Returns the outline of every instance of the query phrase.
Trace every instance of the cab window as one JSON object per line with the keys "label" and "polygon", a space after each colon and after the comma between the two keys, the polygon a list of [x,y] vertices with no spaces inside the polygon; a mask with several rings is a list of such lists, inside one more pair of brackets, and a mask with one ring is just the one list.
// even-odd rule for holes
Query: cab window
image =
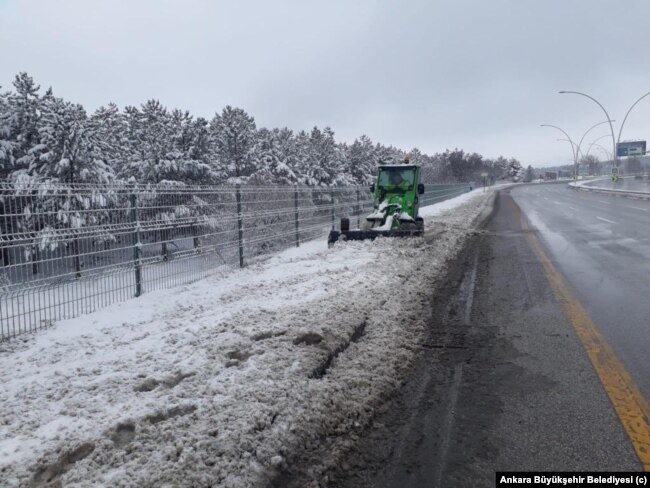
{"label": "cab window", "polygon": [[408,185],[409,189],[413,185],[414,181],[415,173],[413,169],[391,169],[381,170],[379,176],[379,186],[404,186]]}

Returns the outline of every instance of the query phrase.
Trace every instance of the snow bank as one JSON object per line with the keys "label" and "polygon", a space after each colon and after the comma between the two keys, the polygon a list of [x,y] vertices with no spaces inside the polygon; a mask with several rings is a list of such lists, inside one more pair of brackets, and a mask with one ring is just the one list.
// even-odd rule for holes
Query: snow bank
{"label": "snow bank", "polygon": [[0,476],[2,486],[43,485],[53,481],[69,486],[222,486],[231,488],[262,486],[293,462],[301,452],[322,448],[323,443],[343,438],[372,419],[373,410],[397,388],[427,326],[433,288],[469,233],[489,193],[481,189],[424,209],[426,237],[341,243],[329,250],[324,237],[222,278],[209,278],[195,284],[156,292],[79,318],[58,323],[53,328],[0,345]]}

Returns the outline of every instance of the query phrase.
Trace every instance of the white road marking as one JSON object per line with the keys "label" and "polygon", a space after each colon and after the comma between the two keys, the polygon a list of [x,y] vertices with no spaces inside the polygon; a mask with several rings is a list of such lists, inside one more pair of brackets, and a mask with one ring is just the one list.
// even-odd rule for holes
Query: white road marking
{"label": "white road marking", "polygon": [[645,211],[648,209],[641,207],[634,206],[628,205],[626,206],[629,208],[631,208]]}
{"label": "white road marking", "polygon": [[566,207],[574,211],[576,211],[578,210],[574,207],[567,205]]}
{"label": "white road marking", "polygon": [[602,221],[604,221],[612,224],[616,224],[617,223],[613,221],[599,216],[596,217],[596,218]]}
{"label": "white road marking", "polygon": [[601,203],[609,204],[612,202],[600,200],[596,200]]}

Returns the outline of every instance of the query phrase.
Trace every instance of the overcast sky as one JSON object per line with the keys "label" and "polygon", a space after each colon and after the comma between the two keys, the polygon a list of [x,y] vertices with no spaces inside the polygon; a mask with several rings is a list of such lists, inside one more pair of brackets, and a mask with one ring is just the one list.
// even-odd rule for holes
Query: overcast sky
{"label": "overcast sky", "polygon": [[[576,140],[592,125],[605,119],[598,106],[583,97],[556,94],[558,90],[582,90],[598,98],[619,122],[632,102],[650,89],[650,0],[437,0],[407,1],[270,0],[248,1],[137,0],[123,1],[65,0],[0,0],[0,85],[7,89],[18,71],[28,71],[43,87],[52,86],[57,95],[82,104],[90,111],[111,101],[124,108],[155,97],[170,108],[177,107],[208,118],[228,104],[241,107],[254,116],[258,126],[310,129],[313,125],[333,127],[338,139],[350,142],[365,132],[374,141],[431,153],[457,147],[491,156],[506,155],[537,166],[568,163],[571,158],[569,143],[555,141],[562,133],[538,126],[543,123],[562,126]],[[622,139],[650,137],[650,96],[631,112]],[[608,133],[608,125],[592,130],[587,141]],[[599,141],[610,150],[612,139]]]}

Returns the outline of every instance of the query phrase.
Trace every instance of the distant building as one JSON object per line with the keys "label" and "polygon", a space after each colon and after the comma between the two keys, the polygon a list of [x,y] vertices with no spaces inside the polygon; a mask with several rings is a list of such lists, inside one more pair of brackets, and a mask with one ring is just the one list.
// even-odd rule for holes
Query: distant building
{"label": "distant building", "polygon": [[545,171],[544,179],[547,180],[557,180],[558,176],[558,173],[556,172],[547,171],[546,173]]}

